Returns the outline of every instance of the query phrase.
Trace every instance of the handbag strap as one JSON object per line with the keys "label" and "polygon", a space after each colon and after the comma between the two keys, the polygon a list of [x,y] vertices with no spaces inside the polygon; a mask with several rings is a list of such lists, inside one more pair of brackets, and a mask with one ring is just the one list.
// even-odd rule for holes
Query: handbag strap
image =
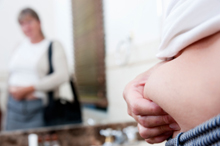
{"label": "handbag strap", "polygon": [[[48,75],[53,73],[54,72],[52,60],[53,51],[52,47],[53,49],[53,42],[50,42],[49,48],[48,51],[48,56],[49,68]],[[69,83],[71,87],[72,93],[72,94],[74,97],[74,103],[79,103],[78,96],[75,85],[74,84],[73,79],[70,79]],[[51,91],[49,92],[48,93],[49,100],[48,103],[49,101],[48,105],[54,104],[53,103],[54,101],[53,96],[54,98],[54,93],[55,92]]]}
{"label": "handbag strap", "polygon": [[[48,50],[48,58],[49,68],[48,75],[52,74],[54,71],[52,63],[52,48],[53,42],[50,42],[50,44]],[[54,100],[53,98],[54,96],[54,92],[52,91],[50,91],[46,94],[48,94],[48,106],[52,104],[53,104]]]}
{"label": "handbag strap", "polygon": [[52,48],[53,42],[50,42],[49,48],[48,51],[48,56],[49,66],[49,70],[48,75],[53,73],[54,71],[52,61]]}

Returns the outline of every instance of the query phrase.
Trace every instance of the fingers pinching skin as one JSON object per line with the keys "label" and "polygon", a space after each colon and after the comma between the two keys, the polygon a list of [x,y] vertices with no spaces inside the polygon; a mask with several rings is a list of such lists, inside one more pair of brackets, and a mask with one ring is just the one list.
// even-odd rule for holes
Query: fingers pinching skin
{"label": "fingers pinching skin", "polygon": [[155,103],[147,99],[142,98],[138,98],[134,99],[134,97],[130,102],[130,108],[131,112],[135,114],[136,115],[143,115],[141,116],[147,115],[145,116],[154,115],[163,115],[167,114],[164,110]]}
{"label": "fingers pinching skin", "polygon": [[147,139],[151,138],[156,137],[165,133],[171,132],[172,134],[173,130],[173,129],[170,128],[169,125],[165,125],[152,128],[146,128],[139,124],[138,123],[138,128],[140,136],[145,139]]}
{"label": "fingers pinching skin", "polygon": [[163,115],[167,114],[164,110],[155,103],[147,99],[142,98],[144,97],[139,97],[137,94],[136,96],[131,94],[132,95],[130,95],[125,98],[129,98],[127,99],[126,100],[128,108],[128,111],[136,115],[143,115],[141,116],[147,115],[145,116],[152,115]]}
{"label": "fingers pinching skin", "polygon": [[166,125],[173,123],[177,123],[176,122],[170,115],[161,115],[159,116],[138,116],[135,118],[139,124],[141,124],[143,127],[148,128],[159,126]]}
{"label": "fingers pinching skin", "polygon": [[138,125],[139,132],[142,137],[151,143],[156,143],[164,141],[167,138],[172,135],[173,131],[173,130],[169,125],[174,122],[174,126],[176,129],[175,123],[176,123],[174,119],[167,114],[164,110],[155,103],[143,97],[143,92],[144,86],[140,84],[133,84],[133,83],[127,85],[123,94],[123,96],[127,104],[127,110],[128,114],[134,118],[139,124]]}
{"label": "fingers pinching skin", "polygon": [[168,113],[164,112],[162,108],[161,108],[155,103],[145,98],[144,99],[143,92],[144,88],[144,84],[142,84],[135,82],[130,82],[126,87],[123,93],[123,96],[128,106],[128,114],[130,115],[134,114],[135,115],[159,115],[166,114]]}

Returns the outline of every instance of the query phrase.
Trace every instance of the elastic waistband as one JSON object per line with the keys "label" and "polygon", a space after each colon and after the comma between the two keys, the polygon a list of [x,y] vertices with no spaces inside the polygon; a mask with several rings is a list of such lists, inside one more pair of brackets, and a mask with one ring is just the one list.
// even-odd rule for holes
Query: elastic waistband
{"label": "elastic waistband", "polygon": [[198,146],[202,146],[215,145],[219,143],[220,143],[220,115],[217,116],[202,124],[187,132],[178,134],[174,139],[170,139],[166,144],[166,146],[185,146],[189,145],[191,146],[193,145]]}

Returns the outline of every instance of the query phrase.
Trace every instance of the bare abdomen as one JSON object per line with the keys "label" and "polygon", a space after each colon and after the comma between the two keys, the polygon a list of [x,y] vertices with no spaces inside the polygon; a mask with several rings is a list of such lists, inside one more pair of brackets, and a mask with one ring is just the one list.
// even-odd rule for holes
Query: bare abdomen
{"label": "bare abdomen", "polygon": [[181,55],[175,59],[163,65],[153,72],[146,83],[144,93],[146,97],[150,99],[156,103],[160,106],[177,121],[181,128],[181,131],[185,131],[189,130],[220,113],[220,39],[220,35],[216,34],[197,43],[185,49]]}

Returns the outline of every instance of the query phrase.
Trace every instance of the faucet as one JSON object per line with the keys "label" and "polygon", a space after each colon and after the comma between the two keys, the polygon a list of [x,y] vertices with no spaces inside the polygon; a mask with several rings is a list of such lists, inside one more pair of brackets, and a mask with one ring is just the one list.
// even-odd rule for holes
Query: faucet
{"label": "faucet", "polygon": [[[114,146],[127,145],[125,146],[129,145],[133,145],[136,144],[137,140],[137,136],[138,128],[133,126],[130,126],[125,128],[124,127],[123,131],[119,130],[113,130],[110,128],[103,130],[100,131],[100,133],[101,135],[106,137],[105,140],[105,144],[104,142],[103,146]],[[114,139],[113,137],[114,135]]]}
{"label": "faucet", "polygon": [[105,144],[104,142],[103,146],[113,146],[113,138],[112,131],[114,131],[110,128],[103,130],[100,131],[100,135],[107,137],[105,139]]}
{"label": "faucet", "polygon": [[136,143],[137,139],[137,136],[138,128],[133,126],[131,126],[124,128],[123,131],[126,135],[128,140],[129,145],[130,144],[132,144]]}
{"label": "faucet", "polygon": [[120,145],[123,144],[126,140],[127,139],[125,134],[120,130],[114,130],[113,129],[112,134],[115,138],[114,144],[116,145]]}

